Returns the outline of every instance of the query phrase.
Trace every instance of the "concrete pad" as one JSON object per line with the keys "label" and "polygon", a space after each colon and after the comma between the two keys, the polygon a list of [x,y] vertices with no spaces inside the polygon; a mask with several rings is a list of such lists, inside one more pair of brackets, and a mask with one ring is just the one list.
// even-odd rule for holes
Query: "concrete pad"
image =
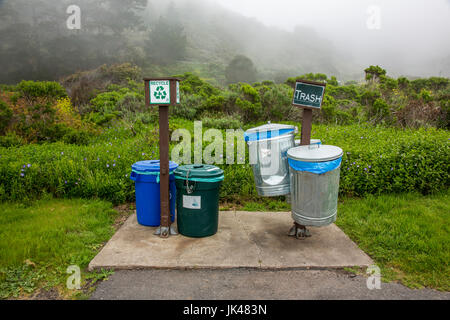
{"label": "concrete pad", "polygon": [[283,269],[296,268],[337,268],[355,266],[368,266],[373,264],[372,260],[362,251],[335,225],[319,228],[310,228],[313,237],[301,240],[286,236],[293,223],[290,213],[284,212],[279,213],[271,212],[220,212],[218,233],[211,237],[197,239],[185,237],[181,235],[171,237],[167,239],[162,239],[154,235],[155,228],[140,226],[137,222],[136,215],[132,215],[118,231],[89,265],[90,270],[103,268],[122,269],[143,269],[147,268],[162,269],[210,268],[214,269],[241,268]]}

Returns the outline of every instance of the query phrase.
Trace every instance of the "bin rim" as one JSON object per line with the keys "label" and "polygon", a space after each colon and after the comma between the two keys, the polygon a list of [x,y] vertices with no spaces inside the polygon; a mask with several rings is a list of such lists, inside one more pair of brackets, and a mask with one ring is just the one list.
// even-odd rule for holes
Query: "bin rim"
{"label": "bin rim", "polygon": [[[221,169],[213,165],[201,164],[193,164],[180,166],[174,171],[175,178],[180,179],[192,181],[196,180],[200,182],[216,182],[208,180],[216,180],[220,181],[224,180],[224,171]],[[199,181],[203,179],[205,181]]]}
{"label": "bin rim", "polygon": [[249,129],[244,133],[244,138],[246,142],[253,141],[268,140],[274,138],[287,135],[292,133],[296,131],[296,127],[293,125],[279,124],[275,124],[269,123],[261,126]]}
{"label": "bin rim", "polygon": [[[132,167],[132,171],[133,171],[139,174],[151,173],[160,171],[160,160],[143,160],[145,161],[140,161],[133,164]],[[179,165],[173,161],[169,161],[169,170],[171,173],[176,169],[180,166]]]}
{"label": "bin rim", "polygon": [[295,147],[288,150],[287,155],[289,159],[297,161],[306,162],[310,162],[314,163],[319,162],[325,162],[332,161],[337,159],[342,158],[344,152],[340,147],[328,145],[322,145],[316,144],[314,145],[307,145]]}

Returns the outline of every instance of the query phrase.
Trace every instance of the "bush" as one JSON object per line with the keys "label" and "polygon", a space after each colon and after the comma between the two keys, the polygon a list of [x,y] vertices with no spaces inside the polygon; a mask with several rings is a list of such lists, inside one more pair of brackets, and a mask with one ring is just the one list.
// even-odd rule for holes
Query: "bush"
{"label": "bush", "polygon": [[8,132],[6,135],[2,136],[0,136],[0,147],[8,148],[13,147],[21,146],[21,145],[25,144],[24,140],[13,132]]}
{"label": "bush", "polygon": [[190,120],[194,120],[200,108],[204,101],[204,98],[198,95],[182,95],[181,98],[180,104],[170,109],[170,114],[176,117],[184,118]]}
{"label": "bush", "polygon": [[[46,192],[59,197],[101,198],[118,203],[135,200],[133,184],[129,179],[132,164],[140,160],[158,159],[158,132],[151,126],[143,126],[134,137],[131,129],[117,127],[107,130],[87,146],[79,146],[60,143],[37,145],[29,145],[11,149],[0,148],[0,188],[3,200],[20,200],[39,197]],[[404,130],[391,128],[351,125],[352,126],[313,125],[312,137],[321,139],[323,143],[342,147],[344,154],[341,170],[340,195],[363,196],[367,194],[377,194],[416,191],[426,194],[436,192],[449,187],[450,164],[448,162],[450,155],[450,148],[447,131],[434,129]],[[225,179],[221,192],[221,200],[257,199],[250,165],[220,165],[225,171]],[[180,121],[173,121],[171,128],[184,127],[192,130],[192,123],[184,120],[178,125],[172,126]]]}
{"label": "bush", "polygon": [[40,81],[21,81],[17,86],[17,90],[20,94],[29,104],[33,104],[39,102],[47,103],[55,101],[60,98],[66,97],[67,95],[66,91],[60,84],[56,82]]}
{"label": "bush", "polygon": [[12,110],[4,101],[0,100],[0,134],[3,134],[8,126],[13,116],[13,112]]}
{"label": "bush", "polygon": [[380,123],[378,122],[388,121],[390,116],[390,108],[388,104],[382,99],[376,99],[370,109],[368,114],[370,119],[373,119],[374,123]]}
{"label": "bush", "polygon": [[87,105],[94,97],[100,93],[107,91],[108,86],[112,84],[120,86],[130,86],[130,83],[136,85],[136,81],[141,81],[141,76],[142,72],[140,68],[130,63],[122,63],[124,64],[104,65],[92,70],[76,73],[63,79],[62,84],[67,90],[73,104],[78,107],[80,106]]}
{"label": "bush", "polygon": [[243,124],[241,120],[239,115],[223,115],[218,114],[220,115],[214,115],[211,117],[202,117],[202,123],[204,127],[214,128],[219,129],[238,129],[243,127]]}
{"label": "bush", "polygon": [[243,55],[236,55],[233,59],[229,64],[226,69],[225,74],[227,83],[235,83],[239,82],[254,83],[257,78],[257,71],[251,59]]}

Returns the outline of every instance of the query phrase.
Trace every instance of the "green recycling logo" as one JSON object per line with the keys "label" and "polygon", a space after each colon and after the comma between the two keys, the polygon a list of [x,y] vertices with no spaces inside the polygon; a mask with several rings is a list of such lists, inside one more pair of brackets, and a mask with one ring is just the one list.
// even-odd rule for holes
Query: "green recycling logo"
{"label": "green recycling logo", "polygon": [[156,89],[155,93],[154,91],[154,97],[159,100],[163,100],[166,99],[167,95],[166,91],[165,91],[163,86],[159,86]]}

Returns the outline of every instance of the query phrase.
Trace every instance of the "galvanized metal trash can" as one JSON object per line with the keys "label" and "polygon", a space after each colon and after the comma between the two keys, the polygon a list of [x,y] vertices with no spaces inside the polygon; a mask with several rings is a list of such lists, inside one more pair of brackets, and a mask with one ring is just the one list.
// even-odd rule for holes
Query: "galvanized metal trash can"
{"label": "galvanized metal trash can", "polygon": [[290,170],[292,217],[298,224],[305,226],[326,226],[336,221],[340,174],[340,168],[343,154],[343,150],[339,147],[327,145],[319,145],[315,145],[301,146],[293,148],[288,151],[288,158]]}
{"label": "galvanized metal trash can", "polygon": [[252,167],[256,189],[259,195],[269,197],[286,195],[290,193],[289,167],[287,157],[287,151],[295,146],[295,135],[297,128],[291,125],[277,124],[269,123],[265,125],[247,130],[244,136],[249,148],[250,163]]}
{"label": "galvanized metal trash can", "polygon": [[177,223],[179,233],[185,236],[197,238],[211,236],[217,233],[218,229],[219,209],[219,195],[220,187],[224,178],[224,171],[217,167],[212,165],[184,165],[175,170],[174,174],[176,179],[177,197]]}

